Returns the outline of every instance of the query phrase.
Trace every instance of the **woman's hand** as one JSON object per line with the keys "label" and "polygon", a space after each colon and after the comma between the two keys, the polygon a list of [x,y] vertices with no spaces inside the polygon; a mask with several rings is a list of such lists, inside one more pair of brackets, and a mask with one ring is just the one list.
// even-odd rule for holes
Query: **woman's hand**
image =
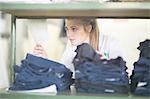
{"label": "woman's hand", "polygon": [[46,52],[42,46],[43,45],[37,44],[36,44],[35,48],[34,46],[33,54],[40,57],[47,58],[48,57]]}

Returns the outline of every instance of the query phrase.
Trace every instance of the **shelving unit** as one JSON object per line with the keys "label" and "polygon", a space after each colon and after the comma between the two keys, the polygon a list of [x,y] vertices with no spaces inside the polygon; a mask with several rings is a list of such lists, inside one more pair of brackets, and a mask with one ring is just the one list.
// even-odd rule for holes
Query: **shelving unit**
{"label": "shelving unit", "polygon": [[[144,3],[140,2],[132,3],[134,2],[128,3],[120,3],[122,2],[116,3],[95,3],[91,2],[93,3],[80,3],[52,4],[30,4],[24,3],[26,4],[20,3],[0,3],[0,11],[4,12],[5,13],[11,14],[11,47],[10,51],[11,55],[11,59],[10,70],[12,75],[13,73],[13,66],[15,63],[16,59],[16,19],[20,18],[24,18],[28,19],[33,18],[41,18],[39,19],[48,18],[57,18],[76,17],[86,17],[105,18],[135,18],[146,19],[150,19],[150,3]],[[44,95],[44,96],[45,99],[49,98],[58,99],[71,99],[69,98],[76,99],[74,98],[85,99],[89,98],[92,99],[102,99],[107,98],[116,99],[120,99],[120,97],[124,99],[128,98],[137,99],[148,99],[148,97],[138,97],[126,96],[124,97],[120,96],[114,97],[116,96],[111,97],[113,96],[105,97],[107,96],[91,96],[93,97],[85,96],[64,96],[66,95],[58,96],[60,95],[53,97],[55,96]],[[30,98],[42,99],[43,97],[43,95],[31,94],[10,93],[9,92],[1,91],[0,91],[0,98],[12,98],[10,99],[22,98],[22,99],[26,97],[29,99]],[[11,82],[13,79],[13,74],[11,77]]]}
{"label": "shelving unit", "polygon": [[72,16],[80,17],[84,17],[91,16],[89,17],[94,17],[117,18],[150,18],[150,3],[135,3],[131,2],[133,3],[78,3],[60,4],[20,4],[12,3],[14,4],[5,3],[1,3],[0,6],[0,10],[10,14],[17,17],[18,18],[49,18],[55,17],[59,18],[66,17],[74,17]]}

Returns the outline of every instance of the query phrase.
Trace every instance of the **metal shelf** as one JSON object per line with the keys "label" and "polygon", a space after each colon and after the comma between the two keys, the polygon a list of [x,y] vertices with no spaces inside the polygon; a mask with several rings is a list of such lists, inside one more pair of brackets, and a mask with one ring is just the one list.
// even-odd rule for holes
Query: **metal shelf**
{"label": "metal shelf", "polygon": [[123,3],[119,2],[117,3],[77,3],[55,4],[36,4],[18,3],[0,3],[0,11],[2,11],[10,14],[19,18],[50,18],[55,17],[53,18],[71,17],[85,17],[89,16],[90,17],[115,18],[150,18],[150,3],[143,2],[143,3],[138,2],[134,3],[133,2],[129,2]]}
{"label": "metal shelf", "polygon": [[54,95],[50,93],[28,93],[16,92],[12,92],[0,91],[0,98],[5,99],[149,99],[149,97],[140,96],[126,95],[113,95],[109,94],[105,95],[107,94],[94,95],[86,94],[87,95],[83,94],[79,94],[75,95],[65,94]]}

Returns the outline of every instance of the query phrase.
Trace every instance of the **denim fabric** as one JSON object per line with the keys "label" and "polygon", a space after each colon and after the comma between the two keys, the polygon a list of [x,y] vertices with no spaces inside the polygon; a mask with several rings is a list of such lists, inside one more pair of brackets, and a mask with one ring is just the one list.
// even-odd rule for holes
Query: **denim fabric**
{"label": "denim fabric", "polygon": [[89,93],[98,93],[96,94],[101,93],[105,93],[120,94],[127,94],[128,92],[129,86],[127,86],[123,84],[120,85],[107,83],[107,82],[96,84],[89,83],[85,82],[78,82],[76,86],[78,92],[86,93],[84,92]]}
{"label": "denim fabric", "polygon": [[150,96],[150,86],[149,88],[143,87],[137,87],[135,92],[133,93],[136,95],[149,96]]}
{"label": "denim fabric", "polygon": [[146,39],[148,40],[146,40],[142,42],[140,42],[140,46],[138,48],[141,52],[140,51],[140,56],[138,61],[134,63],[134,68],[132,72],[132,75],[130,76],[131,82],[130,87],[131,91],[133,94],[138,95],[150,96],[150,40]]}
{"label": "denim fabric", "polygon": [[[150,96],[150,90],[149,92],[150,86],[150,65],[146,65],[146,63],[142,63],[138,61],[139,62],[134,63],[134,69],[131,76],[130,77],[131,81],[130,88],[131,86],[131,91],[133,94],[140,95],[149,95],[147,94],[143,94],[145,93],[149,93]],[[140,82],[144,82],[148,84],[146,86],[142,86],[138,87],[138,85]]]}
{"label": "denim fabric", "polygon": [[60,91],[68,90],[70,86],[72,83],[72,72],[63,65],[59,63],[49,60],[39,57],[29,54],[27,54],[26,59],[22,60],[21,62],[21,66],[15,66],[16,76],[14,83],[11,85],[9,89],[12,90],[25,90],[38,89],[42,88],[47,87],[54,84],[57,86],[57,90]]}
{"label": "denim fabric", "polygon": [[149,49],[150,47],[150,40],[148,39],[145,40],[141,42],[140,42],[139,46],[140,45],[137,49],[140,49],[138,50],[142,51],[146,49]]}
{"label": "denim fabric", "polygon": [[90,93],[104,93],[123,94],[128,94],[129,90],[129,81],[128,76],[126,71],[127,67],[126,68],[125,63],[121,57],[115,58],[117,59],[108,60],[104,59],[100,59],[100,55],[96,53],[96,51],[88,44],[84,43],[84,44],[78,46],[76,50],[77,53],[73,61],[73,63],[75,67],[75,85],[77,92]]}
{"label": "denim fabric", "polygon": [[148,66],[146,67],[150,67],[150,58],[148,59],[149,58],[140,57],[138,61],[138,64],[145,65],[147,65],[144,67]]}
{"label": "denim fabric", "polygon": [[146,41],[140,42],[140,46],[138,48],[141,52],[140,53],[140,57],[150,58],[150,40],[148,39],[144,40]]}
{"label": "denim fabric", "polygon": [[76,79],[80,79],[81,78],[87,80],[89,80],[94,83],[102,81],[110,81],[110,83],[114,83],[112,82],[119,83],[127,83],[128,85],[128,81],[127,72],[126,74],[125,70],[122,69],[122,70],[118,68],[113,68],[115,69],[111,68],[113,67],[109,68],[101,66],[98,66],[94,65],[90,62],[85,62],[85,63],[78,66],[77,67],[75,72],[76,74]]}

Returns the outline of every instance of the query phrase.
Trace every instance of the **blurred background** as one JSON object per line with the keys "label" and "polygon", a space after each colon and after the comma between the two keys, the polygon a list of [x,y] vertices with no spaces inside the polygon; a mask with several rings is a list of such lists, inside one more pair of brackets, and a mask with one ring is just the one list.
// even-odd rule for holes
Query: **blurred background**
{"label": "blurred background", "polygon": [[[66,35],[63,28],[64,23],[63,19],[44,19],[40,20],[36,19],[37,20],[29,19],[17,19],[16,24],[16,32],[17,40],[16,38],[17,43],[16,44],[16,64],[20,64],[20,61],[25,58],[26,54],[28,53],[32,53],[34,47],[36,43],[42,43],[43,46],[48,54],[48,58],[55,61],[59,61],[61,57],[66,46],[67,40]],[[124,58],[127,63],[128,71],[129,75],[131,75],[131,72],[133,68],[133,63],[138,60],[139,56],[139,52],[137,48],[139,46],[139,42],[143,41],[146,39],[150,39],[150,19],[104,19],[100,18],[102,19],[98,19],[98,22],[101,35],[102,34],[108,35],[113,37],[117,39],[121,43],[122,51],[123,49]],[[11,22],[10,24],[11,17],[9,14],[5,14],[1,12],[0,13],[0,88],[4,88],[9,86],[9,74],[9,69],[8,69],[10,62],[10,56],[9,58],[10,52],[10,40]]]}

